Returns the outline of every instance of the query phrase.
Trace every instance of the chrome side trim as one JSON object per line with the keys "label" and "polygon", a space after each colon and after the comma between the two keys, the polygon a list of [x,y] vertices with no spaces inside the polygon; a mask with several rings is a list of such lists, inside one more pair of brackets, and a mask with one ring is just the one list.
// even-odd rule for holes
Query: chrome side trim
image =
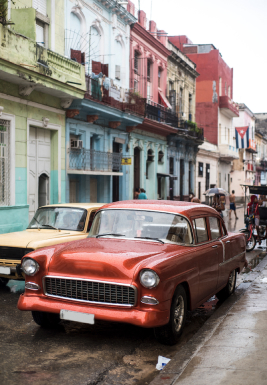
{"label": "chrome side trim", "polygon": [[221,239],[220,241],[223,247],[223,264],[225,261],[225,245],[223,241]]}
{"label": "chrome side trim", "polygon": [[[137,289],[134,285],[128,284],[123,284],[114,282],[106,281],[94,280],[79,278],[68,277],[62,276],[53,276],[47,275],[42,278],[44,294],[49,297],[61,299],[71,301],[93,304],[97,304],[105,306],[115,306],[131,308],[135,306],[136,306],[137,300]],[[92,301],[82,300],[73,298],[57,296],[52,295],[47,293],[46,288],[45,282],[45,278],[55,278],[60,279],[80,281],[91,282],[107,284],[110,284],[120,286],[129,287],[133,289],[134,289],[135,295],[135,301],[133,305],[127,305],[123,304],[111,303]]]}
{"label": "chrome side trim", "polygon": [[225,261],[218,265],[221,266],[228,263],[232,261],[236,258],[246,253],[246,251],[245,251],[241,253],[240,253],[237,255],[233,257],[232,258]]}

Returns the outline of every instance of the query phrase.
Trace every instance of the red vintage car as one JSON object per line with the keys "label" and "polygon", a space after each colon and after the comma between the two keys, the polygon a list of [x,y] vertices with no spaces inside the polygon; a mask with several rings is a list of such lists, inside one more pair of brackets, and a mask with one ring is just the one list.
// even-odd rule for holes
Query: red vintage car
{"label": "red vintage car", "polygon": [[134,200],[114,203],[103,206],[96,215],[88,239],[53,246],[29,253],[22,260],[22,268],[25,275],[25,293],[21,295],[18,304],[18,309],[32,311],[33,318],[38,325],[46,327],[57,323],[62,319],[93,324],[97,320],[123,322],[154,329],[156,338],[161,342],[167,344],[175,344],[182,332],[185,322],[187,309],[194,309],[215,294],[220,300],[235,292],[236,274],[242,270],[245,264],[246,240],[244,234],[232,233],[228,234],[223,221],[216,211],[210,207],[196,203],[165,201]]}

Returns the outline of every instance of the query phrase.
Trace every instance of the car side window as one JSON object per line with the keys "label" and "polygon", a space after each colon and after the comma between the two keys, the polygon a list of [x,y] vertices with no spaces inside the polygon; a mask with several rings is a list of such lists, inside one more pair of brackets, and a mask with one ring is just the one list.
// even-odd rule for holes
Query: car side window
{"label": "car side window", "polygon": [[205,218],[197,218],[193,220],[193,224],[196,236],[197,243],[201,243],[207,241],[208,241],[208,234],[207,229],[206,222]]}
{"label": "car side window", "polygon": [[215,217],[209,217],[210,230],[211,234],[211,239],[213,240],[217,239],[221,237],[221,231],[219,219]]}
{"label": "car side window", "polygon": [[88,226],[87,230],[88,234],[90,230],[91,229],[92,223],[96,213],[96,211],[92,211],[90,214]]}

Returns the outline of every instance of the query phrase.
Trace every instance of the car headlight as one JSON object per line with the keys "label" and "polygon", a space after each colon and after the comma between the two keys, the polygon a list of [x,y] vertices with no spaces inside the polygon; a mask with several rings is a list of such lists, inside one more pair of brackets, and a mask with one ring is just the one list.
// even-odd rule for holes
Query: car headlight
{"label": "car headlight", "polygon": [[140,281],[143,286],[150,289],[155,287],[159,284],[160,280],[158,276],[153,270],[145,269],[146,270],[142,270],[140,274]]}
{"label": "car headlight", "polygon": [[25,258],[22,263],[21,267],[23,272],[27,275],[32,276],[36,274],[38,272],[39,268],[39,264],[34,260],[30,258]]}

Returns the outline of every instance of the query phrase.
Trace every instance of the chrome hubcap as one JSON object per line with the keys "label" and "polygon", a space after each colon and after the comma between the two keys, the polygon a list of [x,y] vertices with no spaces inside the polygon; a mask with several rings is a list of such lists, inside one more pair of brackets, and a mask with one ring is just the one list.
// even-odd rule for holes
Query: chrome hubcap
{"label": "chrome hubcap", "polygon": [[232,271],[231,275],[230,275],[228,284],[229,286],[229,291],[232,292],[234,288],[235,282],[235,271],[236,270]]}
{"label": "chrome hubcap", "polygon": [[183,321],[184,317],[184,300],[182,296],[181,295],[177,298],[174,313],[174,319],[175,331],[178,332],[179,332],[182,326]]}

